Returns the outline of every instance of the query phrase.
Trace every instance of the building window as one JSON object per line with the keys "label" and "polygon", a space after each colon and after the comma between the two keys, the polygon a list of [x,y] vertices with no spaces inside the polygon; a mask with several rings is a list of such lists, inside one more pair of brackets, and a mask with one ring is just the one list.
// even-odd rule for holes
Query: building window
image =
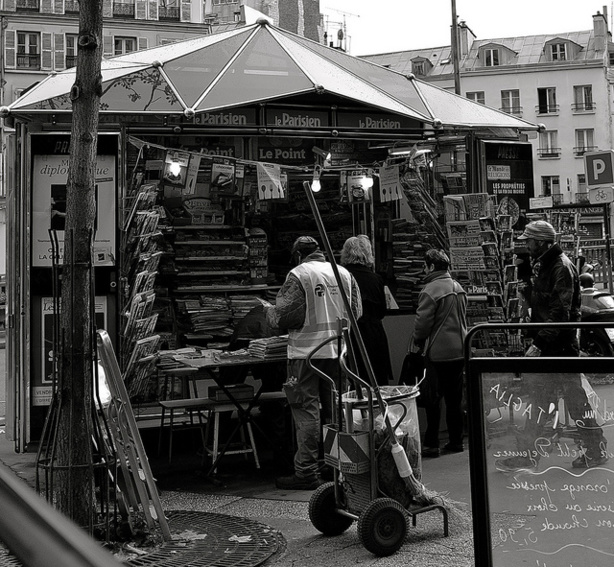
{"label": "building window", "polygon": [[133,52],[137,50],[136,45],[136,38],[124,37],[114,37],[114,55],[121,55]]}
{"label": "building window", "polygon": [[239,2],[239,0],[213,0],[213,5],[233,4],[235,4]]}
{"label": "building window", "polygon": [[412,71],[414,75],[420,76],[424,76],[425,74],[425,68],[424,61],[415,61],[413,62],[412,63]]}
{"label": "building window", "polygon": [[567,59],[566,54],[566,47],[567,47],[565,43],[557,43],[555,44],[551,44],[550,47],[551,59],[554,61],[563,61]]}
{"label": "building window", "polygon": [[518,115],[521,114],[520,97],[520,91],[516,89],[511,90],[505,90],[501,91],[501,110],[506,113]]}
{"label": "building window", "polygon": [[594,129],[576,129],[576,147],[574,147],[574,153],[576,156],[580,156],[584,155],[584,153],[596,150],[597,149],[594,143]]}
{"label": "building window", "polygon": [[571,109],[575,112],[587,112],[594,111],[594,104],[592,94],[592,85],[578,85],[574,87],[574,102]]}
{"label": "building window", "polygon": [[76,67],[77,55],[77,46],[78,34],[66,34],[66,68]]}
{"label": "building window", "polygon": [[473,101],[481,104],[485,104],[485,95],[484,91],[476,91],[474,92],[467,92],[466,94],[466,98]]}
{"label": "building window", "polygon": [[546,88],[538,88],[538,103],[537,112],[540,114],[554,114],[558,113],[558,107],[556,103],[556,88],[552,87],[548,87]]}
{"label": "building window", "polygon": [[17,32],[17,68],[40,69],[40,37],[38,33],[24,32]]}
{"label": "building window", "polygon": [[587,189],[586,176],[583,172],[582,174],[578,174],[577,177],[578,193],[587,193],[588,187]]}
{"label": "building window", "polygon": [[158,20],[173,20],[180,21],[180,8],[175,0],[162,0],[158,8]]}
{"label": "building window", "polygon": [[499,66],[499,49],[493,48],[489,48],[484,50],[485,62],[485,66]]}
{"label": "building window", "polygon": [[541,180],[542,182],[542,196],[550,196],[560,194],[560,183],[559,176],[542,176]]}
{"label": "building window", "polygon": [[556,130],[541,132],[539,140],[540,144],[538,150],[538,157],[543,158],[556,158],[560,157],[561,149],[557,145],[558,136]]}

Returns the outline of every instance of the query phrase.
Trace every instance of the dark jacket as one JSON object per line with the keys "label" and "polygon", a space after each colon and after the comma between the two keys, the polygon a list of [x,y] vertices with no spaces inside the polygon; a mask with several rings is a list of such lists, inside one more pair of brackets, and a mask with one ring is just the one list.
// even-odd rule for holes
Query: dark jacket
{"label": "dark jacket", "polygon": [[[531,308],[531,322],[578,322],[581,318],[581,294],[577,270],[571,261],[563,252],[558,244],[554,244],[540,257],[534,262],[530,304]],[[554,356],[561,355],[572,356],[577,355],[579,349],[575,329],[564,330],[552,329],[542,329],[529,334],[533,337],[533,342],[542,352],[542,356]]]}
{"label": "dark jacket", "polygon": [[416,346],[423,347],[428,358],[434,362],[458,360],[463,358],[463,342],[467,332],[466,319],[467,298],[466,293],[460,284],[453,279],[448,271],[436,271],[428,275],[425,279],[425,286],[420,292],[417,308],[413,341]]}
{"label": "dark jacket", "polygon": [[[349,264],[344,267],[353,275],[359,287],[362,301],[362,315],[357,322],[368,356],[378,384],[383,385],[389,384],[393,379],[388,340],[382,321],[386,313],[387,306],[383,279],[370,268],[360,264]],[[367,372],[355,344],[357,362],[360,376],[368,380]]]}

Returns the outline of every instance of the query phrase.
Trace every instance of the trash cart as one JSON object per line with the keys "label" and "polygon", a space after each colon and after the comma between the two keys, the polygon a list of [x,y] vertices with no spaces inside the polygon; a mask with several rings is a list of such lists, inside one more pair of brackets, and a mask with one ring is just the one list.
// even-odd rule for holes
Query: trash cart
{"label": "trash cart", "polygon": [[[336,411],[334,422],[323,427],[324,459],[334,469],[334,480],[320,486],[311,497],[309,504],[309,517],[315,528],[326,536],[340,535],[356,521],[359,538],[366,549],[378,556],[392,555],[403,545],[409,528],[408,519],[412,518],[412,525],[416,526],[416,517],[421,513],[437,509],[441,511],[444,527],[444,535],[448,537],[448,513],[441,499],[430,497],[421,482],[421,461],[420,438],[416,400],[420,390],[414,386],[382,386],[376,391],[348,369],[346,362],[347,351],[340,358],[342,367],[351,380],[361,386],[340,396],[334,391]],[[331,379],[312,366],[323,379]]]}

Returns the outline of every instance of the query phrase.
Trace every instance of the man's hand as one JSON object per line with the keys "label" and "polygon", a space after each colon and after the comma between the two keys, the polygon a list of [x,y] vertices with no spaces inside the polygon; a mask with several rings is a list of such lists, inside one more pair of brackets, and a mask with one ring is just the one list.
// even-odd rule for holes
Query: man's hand
{"label": "man's hand", "polygon": [[525,357],[539,357],[541,354],[541,349],[540,349],[536,346],[532,344],[527,350],[525,353]]}

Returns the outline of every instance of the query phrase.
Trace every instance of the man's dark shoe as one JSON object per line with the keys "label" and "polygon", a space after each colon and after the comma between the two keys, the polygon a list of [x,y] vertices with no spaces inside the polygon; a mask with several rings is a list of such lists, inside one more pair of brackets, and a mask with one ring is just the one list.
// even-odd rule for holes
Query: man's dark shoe
{"label": "man's dark shoe", "polygon": [[320,486],[323,482],[317,477],[302,478],[293,473],[293,475],[282,477],[278,477],[275,481],[276,487],[280,489],[291,490],[314,490]]}
{"label": "man's dark shoe", "polygon": [[579,469],[587,469],[597,467],[602,465],[609,461],[608,457],[599,454],[592,456],[588,453],[581,455],[572,461],[572,467]]}
{"label": "man's dark shoe", "polygon": [[323,464],[320,468],[319,471],[319,475],[322,480],[327,482],[335,480],[334,479],[334,471],[333,467],[327,464]]}
{"label": "man's dark shoe", "polygon": [[457,444],[449,443],[444,446],[444,450],[448,452],[459,453],[463,452],[464,448],[463,444]]}
{"label": "man's dark shoe", "polygon": [[534,458],[519,456],[500,459],[495,462],[495,466],[497,470],[505,472],[513,472],[534,471],[537,467],[537,462]]}
{"label": "man's dark shoe", "polygon": [[439,448],[431,447],[423,447],[422,449],[421,456],[425,458],[436,458],[440,456],[440,450]]}

